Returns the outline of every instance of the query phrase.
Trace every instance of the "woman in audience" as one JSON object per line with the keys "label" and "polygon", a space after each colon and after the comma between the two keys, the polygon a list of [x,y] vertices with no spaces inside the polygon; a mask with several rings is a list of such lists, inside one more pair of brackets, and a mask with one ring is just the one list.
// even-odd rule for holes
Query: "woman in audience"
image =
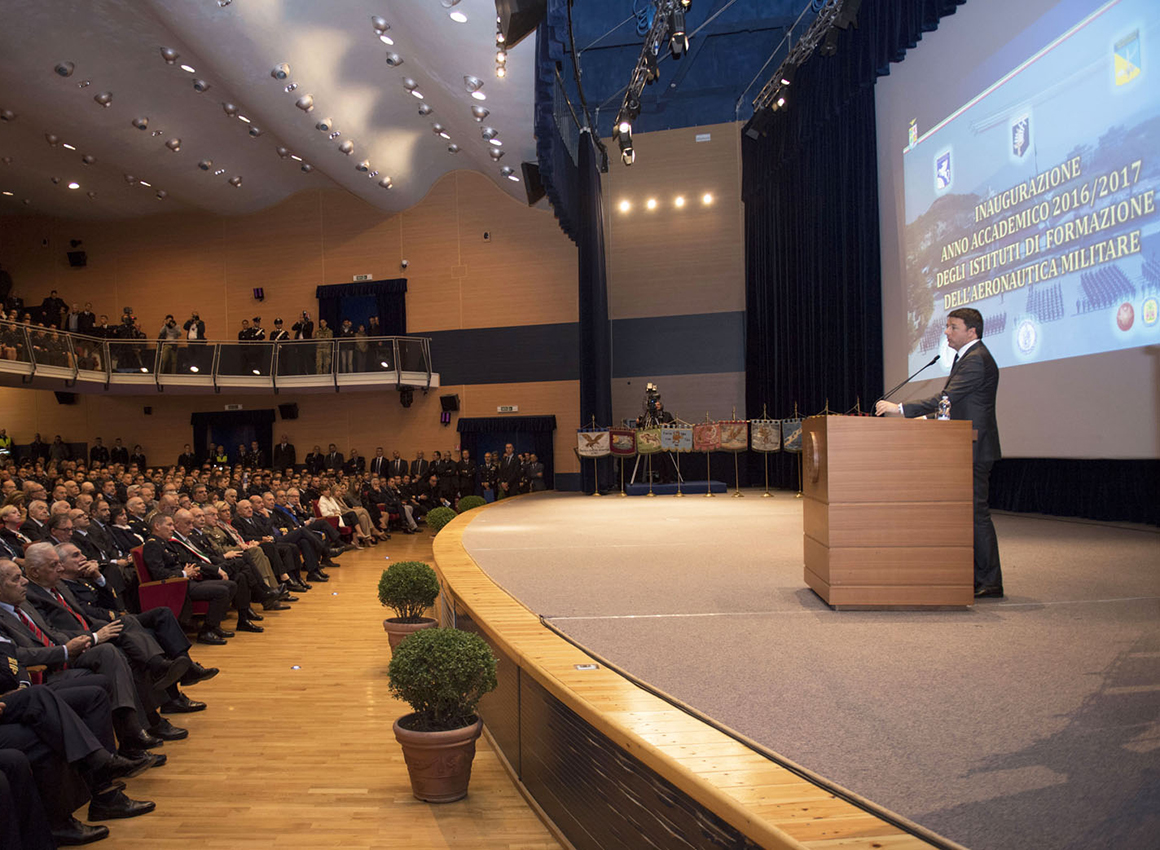
{"label": "woman in audience", "polygon": [[361,527],[356,513],[335,497],[333,488],[327,483],[322,484],[318,501],[318,508],[322,516],[338,516],[340,527],[348,527],[352,529],[356,548],[362,549],[364,544],[371,545],[376,539]]}

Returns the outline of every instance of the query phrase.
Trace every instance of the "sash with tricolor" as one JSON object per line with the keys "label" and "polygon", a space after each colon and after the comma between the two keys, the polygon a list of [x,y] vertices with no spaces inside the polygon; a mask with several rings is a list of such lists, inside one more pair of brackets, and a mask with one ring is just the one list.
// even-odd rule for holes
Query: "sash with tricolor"
{"label": "sash with tricolor", "polygon": [[664,452],[692,452],[694,448],[693,428],[690,426],[666,424],[661,427],[661,447]]}
{"label": "sash with tricolor", "polygon": [[618,457],[624,457],[633,456],[637,453],[636,438],[636,433],[635,429],[613,428],[609,430],[610,440],[610,450],[612,455]]}
{"label": "sash with tricolor", "polygon": [[742,452],[747,450],[749,443],[748,422],[744,420],[734,420],[732,421],[722,421],[718,423],[720,427],[720,450],[731,452]]}
{"label": "sash with tricolor", "polygon": [[578,454],[583,458],[599,458],[611,454],[611,444],[609,428],[586,428],[577,430]]}
{"label": "sash with tricolor", "polygon": [[788,419],[782,421],[782,433],[784,449],[788,452],[801,452],[802,426],[802,421],[799,419]]}
{"label": "sash with tricolor", "polygon": [[765,453],[777,452],[782,449],[781,434],[781,420],[760,419],[750,421],[750,445],[753,451]]}

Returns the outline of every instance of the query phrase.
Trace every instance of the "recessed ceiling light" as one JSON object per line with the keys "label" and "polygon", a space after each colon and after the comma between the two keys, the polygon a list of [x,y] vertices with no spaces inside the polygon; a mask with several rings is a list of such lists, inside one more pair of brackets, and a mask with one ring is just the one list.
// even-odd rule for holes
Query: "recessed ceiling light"
{"label": "recessed ceiling light", "polygon": [[627,212],[631,209],[631,203],[627,200],[622,200],[619,205],[619,208],[622,213]]}
{"label": "recessed ceiling light", "polygon": [[424,96],[419,90],[415,89],[410,92],[413,96],[419,99],[423,99]]}
{"label": "recessed ceiling light", "polygon": [[655,210],[658,202],[655,198],[649,198],[646,203],[646,208],[650,210]]}
{"label": "recessed ceiling light", "polygon": [[151,184],[145,181],[139,181],[140,185],[147,187],[151,187]]}
{"label": "recessed ceiling light", "polygon": [[68,184],[68,188],[74,190],[80,188],[80,183],[73,181]]}
{"label": "recessed ceiling light", "polygon": [[503,142],[497,138],[489,139],[489,143],[494,146],[502,146]]}
{"label": "recessed ceiling light", "polygon": [[380,41],[387,45],[392,46],[394,45],[394,40],[385,34],[379,36]]}
{"label": "recessed ceiling light", "polygon": [[702,202],[704,205],[708,205],[712,204],[713,200],[713,195],[710,193],[705,193],[702,197]]}
{"label": "recessed ceiling light", "polygon": [[675,207],[682,208],[685,204],[685,198],[682,196],[677,196],[674,201]]}
{"label": "recessed ceiling light", "polygon": [[520,178],[518,178],[514,173],[508,175],[508,179],[514,182],[520,182]]}
{"label": "recessed ceiling light", "polygon": [[482,101],[486,100],[486,95],[481,91],[475,91],[471,93],[471,97],[477,100]]}
{"label": "recessed ceiling light", "polygon": [[292,154],[291,153],[290,158],[298,162],[302,162],[302,158],[296,155]]}
{"label": "recessed ceiling light", "polygon": [[181,69],[189,73],[196,73],[196,70],[191,66],[187,64],[180,65]]}
{"label": "recessed ceiling light", "polygon": [[452,20],[458,23],[466,23],[468,19],[465,14],[459,11],[454,11],[449,14],[449,16]]}
{"label": "recessed ceiling light", "polygon": [[239,113],[238,118],[238,119],[248,124],[251,123],[251,119],[250,119],[244,115],[240,114]]}
{"label": "recessed ceiling light", "polygon": [[6,190],[1,193],[5,196],[9,196],[9,197],[13,196],[14,193]]}

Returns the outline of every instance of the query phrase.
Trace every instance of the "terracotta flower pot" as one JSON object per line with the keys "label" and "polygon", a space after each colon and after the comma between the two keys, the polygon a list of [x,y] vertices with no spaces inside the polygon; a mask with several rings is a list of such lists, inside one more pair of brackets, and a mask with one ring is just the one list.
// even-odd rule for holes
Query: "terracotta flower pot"
{"label": "terracotta flower pot", "polygon": [[477,719],[474,724],[454,730],[434,732],[411,731],[401,726],[401,722],[414,715],[407,715],[393,723],[394,734],[403,751],[411,782],[413,795],[417,800],[433,803],[443,803],[456,801],[466,797],[475,751],[475,743],[482,731],[482,720]]}
{"label": "terracotta flower pot", "polygon": [[392,651],[409,635],[420,630],[434,627],[438,624],[433,618],[424,618],[418,623],[405,623],[396,618],[388,618],[383,621],[383,626],[389,637],[389,643]]}

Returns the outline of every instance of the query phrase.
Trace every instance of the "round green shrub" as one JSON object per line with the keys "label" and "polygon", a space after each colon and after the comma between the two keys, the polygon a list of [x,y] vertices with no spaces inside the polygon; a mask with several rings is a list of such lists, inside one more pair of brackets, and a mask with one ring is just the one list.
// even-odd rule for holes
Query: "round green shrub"
{"label": "round green shrub", "polygon": [[482,506],[486,504],[486,500],[482,497],[474,495],[471,495],[460,498],[458,502],[457,509],[460,514],[472,509]]}
{"label": "round green shrub", "polygon": [[427,524],[436,534],[457,515],[454,509],[442,506],[433,509],[428,512],[425,517]]}
{"label": "round green shrub", "polygon": [[433,606],[440,591],[440,587],[437,576],[433,568],[424,562],[414,561],[399,561],[382,572],[378,587],[378,594],[381,604],[393,609],[400,620],[406,623],[415,623],[421,621],[426,610]]}
{"label": "round green shrub", "polygon": [[474,722],[479,699],[497,686],[495,658],[486,642],[477,635],[451,628],[432,628],[413,633],[394,650],[388,669],[390,691],[393,695],[409,704],[417,716],[406,727],[415,731],[439,731],[460,728]]}

